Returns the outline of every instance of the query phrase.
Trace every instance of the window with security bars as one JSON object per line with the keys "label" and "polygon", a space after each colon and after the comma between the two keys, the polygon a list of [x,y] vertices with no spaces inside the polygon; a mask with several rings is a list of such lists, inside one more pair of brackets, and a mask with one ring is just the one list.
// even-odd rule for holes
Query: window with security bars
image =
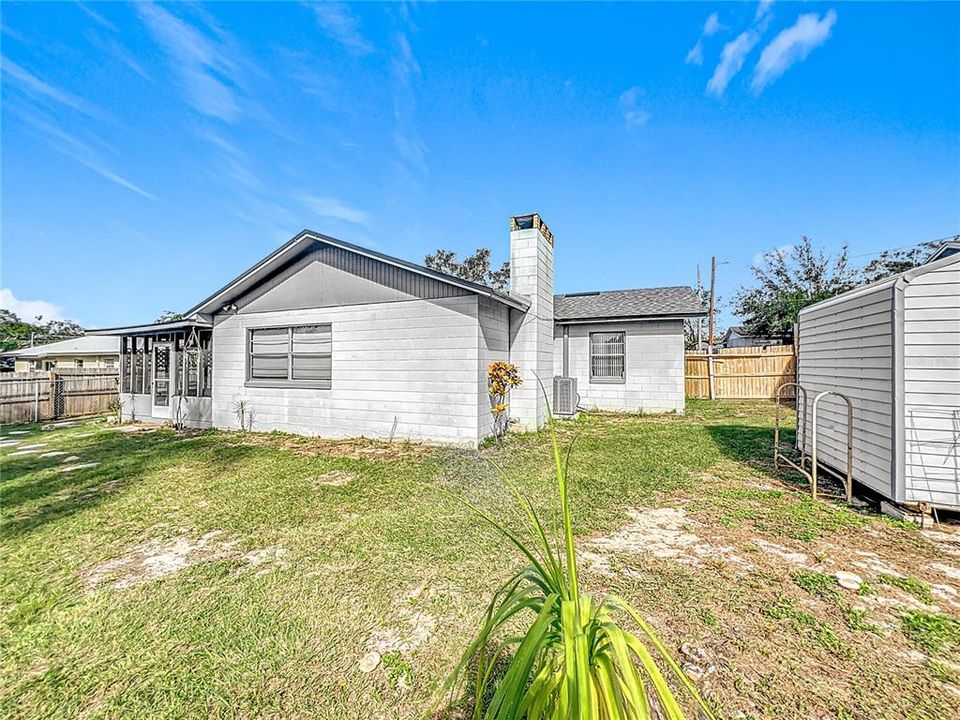
{"label": "window with security bars", "polygon": [[621,332],[599,332],[590,334],[590,376],[591,382],[598,382],[621,383],[625,382],[625,334]]}
{"label": "window with security bars", "polygon": [[251,329],[249,336],[248,380],[256,382],[309,386],[327,389],[331,387],[332,361],[332,330],[330,324]]}

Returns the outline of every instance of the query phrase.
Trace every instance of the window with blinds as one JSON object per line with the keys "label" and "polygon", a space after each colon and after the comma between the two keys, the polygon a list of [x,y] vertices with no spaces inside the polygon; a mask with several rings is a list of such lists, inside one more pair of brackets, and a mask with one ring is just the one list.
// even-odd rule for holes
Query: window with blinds
{"label": "window with blinds", "polygon": [[625,382],[625,334],[621,332],[599,332],[590,334],[590,378],[592,382],[600,382],[621,383]]}
{"label": "window with blinds", "polygon": [[332,330],[330,324],[251,329],[249,335],[248,380],[259,382],[296,385],[324,388],[330,388],[332,371]]}

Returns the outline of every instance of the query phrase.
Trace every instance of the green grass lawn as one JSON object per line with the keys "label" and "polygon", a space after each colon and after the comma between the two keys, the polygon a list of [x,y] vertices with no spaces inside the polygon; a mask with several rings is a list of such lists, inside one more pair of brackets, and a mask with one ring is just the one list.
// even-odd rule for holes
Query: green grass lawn
{"label": "green grass lawn", "polygon": [[[21,445],[2,448],[2,623],[0,631],[0,716],[12,718],[304,717],[358,718],[456,715],[438,694],[494,588],[523,561],[440,487],[522,523],[489,461],[497,461],[557,524],[547,436],[516,436],[477,452],[364,442],[334,443],[276,434],[128,432],[86,420],[65,428],[6,427],[3,435]],[[793,477],[772,475],[772,407],[766,403],[690,403],[686,416],[588,416],[560,426],[563,442],[578,437],[571,463],[572,501],[590,590],[623,593],[649,618],[723,717],[940,718],[958,714],[958,606],[949,599],[959,585],[936,567],[957,568],[944,541],[874,515],[807,499]],[[851,569],[866,580],[859,594],[832,585],[832,572]],[[383,657],[377,669],[364,674],[357,663],[374,649]],[[682,526],[661,526],[662,516]]]}

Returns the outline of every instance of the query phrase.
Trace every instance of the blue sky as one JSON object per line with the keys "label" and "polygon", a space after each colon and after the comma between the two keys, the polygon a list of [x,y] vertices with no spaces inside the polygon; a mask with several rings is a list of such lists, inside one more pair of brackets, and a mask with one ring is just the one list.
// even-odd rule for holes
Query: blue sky
{"label": "blue sky", "polygon": [[832,250],[846,242],[859,263],[880,251],[960,232],[960,5],[910,3],[458,4],[65,4],[2,3],[2,302],[28,315],[38,310],[96,327],[147,321],[166,309],[185,310],[305,227],[418,262],[438,246],[466,253],[484,245],[506,259],[509,215],[538,210],[556,235],[557,292],[695,283],[695,267],[719,256],[719,295],[730,298],[758,253],[795,242],[803,233]]}

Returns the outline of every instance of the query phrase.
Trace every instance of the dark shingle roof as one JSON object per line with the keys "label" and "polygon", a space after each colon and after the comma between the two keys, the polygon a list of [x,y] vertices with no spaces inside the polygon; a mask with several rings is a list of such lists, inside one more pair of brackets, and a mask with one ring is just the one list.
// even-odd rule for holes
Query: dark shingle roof
{"label": "dark shingle roof", "polygon": [[579,293],[556,295],[554,299],[554,316],[556,321],[621,318],[654,318],[662,316],[677,317],[706,315],[706,311],[700,303],[694,290],[688,286],[671,287]]}

